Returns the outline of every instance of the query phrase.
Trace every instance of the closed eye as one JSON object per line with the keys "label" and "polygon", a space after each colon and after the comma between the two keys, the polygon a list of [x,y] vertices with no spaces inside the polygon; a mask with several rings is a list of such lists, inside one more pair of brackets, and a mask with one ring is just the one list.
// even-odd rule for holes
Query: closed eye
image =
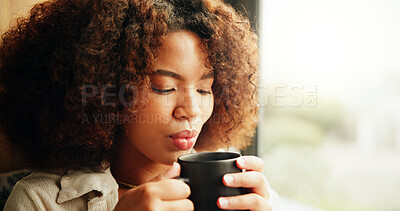
{"label": "closed eye", "polygon": [[198,89],[197,92],[203,95],[210,94],[212,93],[210,91],[202,90]]}
{"label": "closed eye", "polygon": [[168,94],[176,90],[174,89],[176,88],[166,89],[159,89],[153,86],[150,88],[155,92],[159,94]]}

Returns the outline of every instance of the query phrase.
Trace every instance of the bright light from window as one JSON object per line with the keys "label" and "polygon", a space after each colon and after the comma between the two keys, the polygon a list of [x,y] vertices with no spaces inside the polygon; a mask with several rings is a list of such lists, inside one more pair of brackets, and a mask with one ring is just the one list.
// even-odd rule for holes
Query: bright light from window
{"label": "bright light from window", "polygon": [[[282,195],[329,210],[400,210],[400,100],[400,0],[262,0],[260,35],[261,39],[261,69],[262,121],[260,125],[260,152],[266,161],[267,175],[273,185]],[[316,94],[316,104],[306,104],[312,101]]]}

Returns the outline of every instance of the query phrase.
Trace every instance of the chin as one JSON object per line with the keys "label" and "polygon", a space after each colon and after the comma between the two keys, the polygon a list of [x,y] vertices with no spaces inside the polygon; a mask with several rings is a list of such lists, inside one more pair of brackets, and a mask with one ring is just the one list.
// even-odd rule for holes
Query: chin
{"label": "chin", "polygon": [[192,150],[191,148],[190,150],[182,151],[178,151],[174,153],[169,154],[171,155],[173,155],[168,158],[163,161],[168,161],[166,162],[169,166],[170,165],[174,162],[177,162],[178,158],[179,157],[183,155],[190,154]]}
{"label": "chin", "polygon": [[180,155],[176,155],[175,153],[173,154],[171,154],[166,156],[160,157],[156,157],[155,161],[160,164],[167,165],[171,165],[175,162],[177,162],[177,160]]}

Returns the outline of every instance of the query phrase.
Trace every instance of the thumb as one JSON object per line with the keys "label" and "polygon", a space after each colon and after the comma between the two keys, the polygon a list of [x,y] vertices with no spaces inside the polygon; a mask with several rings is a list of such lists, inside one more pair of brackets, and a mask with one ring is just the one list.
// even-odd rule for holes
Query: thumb
{"label": "thumb", "polygon": [[150,181],[158,181],[164,179],[171,179],[179,176],[180,174],[181,167],[180,166],[177,162],[174,162],[170,169],[169,169],[165,172],[157,176]]}

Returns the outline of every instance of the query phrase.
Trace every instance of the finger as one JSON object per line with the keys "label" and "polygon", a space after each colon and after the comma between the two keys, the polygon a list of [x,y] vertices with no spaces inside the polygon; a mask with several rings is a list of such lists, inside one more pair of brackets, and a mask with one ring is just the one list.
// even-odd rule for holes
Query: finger
{"label": "finger", "polygon": [[193,211],[194,209],[194,205],[192,201],[188,199],[180,199],[182,200],[164,201],[164,202],[162,207],[165,208],[166,211],[177,211],[175,210],[184,211]]}
{"label": "finger", "polygon": [[254,171],[263,172],[264,166],[264,162],[261,158],[254,156],[241,156],[236,160],[237,166],[241,169],[249,170],[250,171]]}
{"label": "finger", "polygon": [[241,210],[262,211],[271,211],[271,208],[269,202],[261,196],[254,193],[250,193],[250,194],[243,195],[230,197],[220,197],[217,201],[217,206],[222,209],[231,210]]}
{"label": "finger", "polygon": [[176,162],[174,162],[171,168],[165,172],[165,173],[161,175],[163,179],[164,178],[170,179],[178,176],[180,175],[181,166],[180,168],[180,165]]}
{"label": "finger", "polygon": [[150,180],[150,181],[154,182],[155,181],[159,181],[163,179],[171,179],[180,175],[180,165],[176,162],[174,162],[170,169],[169,169],[165,172],[164,173],[157,176]]}
{"label": "finger", "polygon": [[226,186],[231,187],[239,187],[250,188],[252,189],[254,193],[258,194],[265,198],[269,199],[269,194],[266,180],[263,174],[259,172],[255,171],[247,171],[249,172],[240,173],[228,174],[224,175],[223,180],[223,182]]}
{"label": "finger", "polygon": [[174,179],[166,179],[156,182],[152,182],[146,183],[142,189],[142,193],[146,196],[153,197],[157,197],[163,200],[171,200],[184,199],[189,197],[191,190],[190,192],[190,187],[185,183],[181,181]]}

